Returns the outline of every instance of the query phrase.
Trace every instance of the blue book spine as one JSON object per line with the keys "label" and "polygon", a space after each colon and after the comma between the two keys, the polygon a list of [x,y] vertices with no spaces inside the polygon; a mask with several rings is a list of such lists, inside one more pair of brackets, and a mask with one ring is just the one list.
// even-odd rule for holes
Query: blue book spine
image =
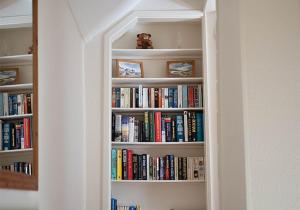
{"label": "blue book spine", "polygon": [[164,174],[165,176],[164,171],[164,158],[162,157],[159,158],[160,162],[160,171],[159,169],[160,173],[160,178],[158,179],[163,180],[164,180]]}
{"label": "blue book spine", "polygon": [[8,107],[9,115],[13,115],[13,99],[11,95],[9,96],[8,97]]}
{"label": "blue book spine", "polygon": [[178,90],[179,89],[175,88],[173,90],[173,106],[174,108],[178,108]]}
{"label": "blue book spine", "polygon": [[3,97],[3,93],[0,93],[0,116],[3,116],[4,114],[4,108]]}
{"label": "blue book spine", "polygon": [[171,142],[172,140],[172,135],[171,118],[167,117],[169,118],[165,118],[165,122],[166,134],[166,142]]}
{"label": "blue book spine", "polygon": [[18,113],[18,108],[17,95],[12,95],[12,115],[17,115]]}
{"label": "blue book spine", "polygon": [[15,127],[15,136],[16,142],[15,149],[21,149],[21,126],[20,124],[16,124]]}
{"label": "blue book spine", "polygon": [[184,108],[188,108],[188,89],[187,85],[183,85],[182,90],[182,97],[183,105],[182,103],[183,107]]}
{"label": "blue book spine", "polygon": [[177,115],[176,117],[176,121],[177,127],[176,125],[177,131],[177,141],[179,142],[183,142],[184,140],[184,133],[183,120],[183,116],[181,115]]}
{"label": "blue book spine", "polygon": [[196,115],[196,141],[204,141],[204,120],[203,113],[201,112],[197,112]]}
{"label": "blue book spine", "polygon": [[116,96],[115,97],[116,103],[116,107],[119,108],[121,107],[121,101],[120,100],[121,96],[121,92],[120,88],[115,88]]}
{"label": "blue book spine", "polygon": [[173,88],[169,88],[168,91],[168,104],[169,108],[174,108],[174,98],[173,100],[174,96]]}
{"label": "blue book spine", "polygon": [[117,199],[113,198],[111,198],[111,210],[117,210]]}
{"label": "blue book spine", "polygon": [[174,155],[168,155],[170,166],[170,178],[171,180],[175,180],[175,169],[174,164],[175,166],[174,161]]}
{"label": "blue book spine", "polygon": [[112,180],[116,180],[117,176],[117,149],[112,149],[112,155],[111,153],[112,157],[112,161],[111,166],[112,167],[111,172],[111,178]]}
{"label": "blue book spine", "polygon": [[11,124],[9,123],[4,123],[3,126],[3,150],[10,150],[11,148]]}
{"label": "blue book spine", "polygon": [[135,206],[131,206],[130,205],[129,210],[136,210],[136,207]]}

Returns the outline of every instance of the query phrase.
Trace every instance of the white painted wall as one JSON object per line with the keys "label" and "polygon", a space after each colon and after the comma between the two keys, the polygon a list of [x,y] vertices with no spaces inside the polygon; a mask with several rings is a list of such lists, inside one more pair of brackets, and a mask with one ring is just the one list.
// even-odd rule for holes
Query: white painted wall
{"label": "white painted wall", "polygon": [[300,42],[300,0],[287,0],[283,1],[277,0],[249,1],[242,0],[240,13],[241,21],[242,68],[243,72],[244,102],[246,163],[247,179],[247,201],[249,210],[281,210],[285,209],[294,210],[300,209],[300,155],[299,151],[300,145]]}
{"label": "white painted wall", "polygon": [[39,2],[39,100],[39,121],[39,159],[40,163],[39,178],[39,209],[44,210],[81,210],[84,208],[85,188],[85,148],[85,109],[84,76],[83,67],[84,61],[83,53],[84,47],[82,39],[72,15],[69,7],[66,1],[56,0],[47,1],[41,0]]}

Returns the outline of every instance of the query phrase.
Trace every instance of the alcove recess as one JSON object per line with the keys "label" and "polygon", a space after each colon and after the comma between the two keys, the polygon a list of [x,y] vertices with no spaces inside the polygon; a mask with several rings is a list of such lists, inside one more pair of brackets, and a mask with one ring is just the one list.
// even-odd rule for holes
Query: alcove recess
{"label": "alcove recess", "polygon": [[[144,87],[177,87],[177,85],[204,85],[204,78],[202,52],[202,28],[201,19],[195,20],[187,20],[175,22],[139,22],[133,27],[122,35],[119,39],[113,42],[112,47],[112,76],[111,81],[112,87],[136,87],[141,84]],[[123,180],[112,180],[111,185],[111,197],[118,199],[118,203],[125,204],[139,204],[143,210],[191,209],[204,210],[206,206],[207,193],[206,188],[206,177],[205,180]],[[144,142],[131,143],[121,142],[111,142],[111,148],[127,148],[132,149],[134,153],[143,154],[149,154],[155,156],[163,156],[169,154],[188,157],[203,156],[206,160],[206,153],[205,149],[206,139],[202,142],[170,142],[167,144],[159,144]],[[116,63],[116,59],[129,59],[143,62],[144,78],[118,78]],[[167,61],[176,61],[179,60],[195,60],[195,76],[187,78],[172,78],[168,77],[167,68]],[[136,39],[138,33],[150,33],[154,49],[136,49]],[[131,108],[127,109],[117,108],[112,108],[111,113],[119,113],[132,116],[137,116],[148,109]],[[182,113],[184,109],[176,108],[165,110],[158,108],[150,109],[150,110],[171,113]],[[206,106],[195,110],[205,113]]]}

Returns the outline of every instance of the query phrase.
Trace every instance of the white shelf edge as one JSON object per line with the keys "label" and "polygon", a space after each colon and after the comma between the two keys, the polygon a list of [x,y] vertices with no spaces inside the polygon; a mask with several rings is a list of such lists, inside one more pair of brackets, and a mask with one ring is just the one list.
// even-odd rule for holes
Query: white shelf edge
{"label": "white shelf edge", "polygon": [[5,56],[1,56],[0,59],[0,65],[3,66],[19,65],[23,65],[32,64],[32,60],[33,58],[32,54],[24,54],[22,55],[17,55]]}
{"label": "white shelf edge", "polygon": [[157,111],[172,112],[189,111],[202,111],[204,110],[203,106],[202,108],[112,108],[112,111],[115,112],[135,112],[152,111]]}
{"label": "white shelf edge", "polygon": [[12,85],[8,85],[0,86],[0,91],[7,91],[22,90],[29,90],[33,88],[33,84],[31,83],[28,83],[24,84],[20,84]]}
{"label": "white shelf edge", "polygon": [[111,180],[112,183],[205,183],[205,180]]}
{"label": "white shelf edge", "polygon": [[192,83],[199,83],[204,81],[203,77],[192,77],[188,78],[188,77],[186,78],[112,78],[112,84],[116,85],[117,84],[162,84],[160,83],[167,84],[174,84],[179,85],[177,84]]}
{"label": "white shelf edge", "polygon": [[19,153],[28,152],[32,152],[33,150],[33,148],[28,148],[26,149],[22,149],[8,150],[2,150],[0,151],[0,155],[5,154],[12,154]]}
{"label": "white shelf edge", "polygon": [[4,116],[0,116],[0,120],[16,119],[22,118],[31,117],[34,115],[32,114],[24,114],[20,115],[14,115]]}
{"label": "white shelf edge", "polygon": [[23,28],[28,28],[32,27],[32,15],[20,15],[18,16],[14,16],[0,17],[0,29],[6,29]]}

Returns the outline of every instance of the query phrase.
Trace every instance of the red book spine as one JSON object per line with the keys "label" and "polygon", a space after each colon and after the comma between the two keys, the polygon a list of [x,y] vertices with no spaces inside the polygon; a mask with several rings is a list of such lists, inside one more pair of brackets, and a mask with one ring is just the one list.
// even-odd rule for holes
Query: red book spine
{"label": "red book spine", "polygon": [[30,135],[30,125],[29,118],[24,118],[23,122],[24,126],[24,148],[31,148]]}
{"label": "red book spine", "polygon": [[167,155],[165,158],[165,178],[166,180],[170,180],[170,165],[169,160]]}
{"label": "red book spine", "polygon": [[128,163],[127,167],[128,173],[128,177],[127,175],[128,180],[133,180],[133,154],[132,150],[128,150],[127,153],[127,165]]}
{"label": "red book spine", "polygon": [[194,98],[193,87],[188,87],[188,104],[189,102],[188,106],[190,107],[194,107]]}
{"label": "red book spine", "polygon": [[116,89],[114,88],[112,88],[112,107],[116,107]]}
{"label": "red book spine", "polygon": [[161,136],[161,112],[155,112],[155,142],[160,142],[162,141]]}

